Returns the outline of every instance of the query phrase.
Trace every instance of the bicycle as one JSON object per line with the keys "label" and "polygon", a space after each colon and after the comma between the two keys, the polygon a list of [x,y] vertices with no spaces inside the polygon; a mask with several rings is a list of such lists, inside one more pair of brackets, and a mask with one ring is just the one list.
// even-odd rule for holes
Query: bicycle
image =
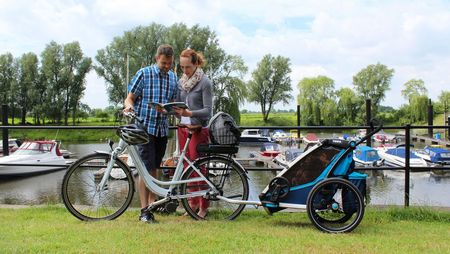
{"label": "bicycle", "polygon": [[[133,198],[135,185],[133,175],[129,166],[118,157],[122,153],[127,150],[134,163],[139,176],[143,177],[146,186],[153,192],[163,198],[149,205],[147,210],[152,211],[156,207],[173,201],[178,206],[179,199],[187,213],[196,220],[205,219],[197,215],[196,208],[190,206],[189,199],[196,197],[206,198],[210,202],[207,218],[233,220],[240,214],[245,207],[249,194],[249,188],[246,170],[231,156],[239,151],[237,145],[203,145],[198,147],[199,152],[207,155],[191,161],[186,157],[186,151],[192,136],[192,131],[190,128],[186,143],[178,160],[172,179],[167,181],[159,180],[150,175],[140,157],[136,147],[137,143],[126,142],[122,134],[118,146],[114,149],[110,143],[111,152],[96,151],[79,159],[69,167],[63,179],[62,186],[62,197],[64,204],[71,214],[82,221],[111,220],[117,218],[128,208]],[[142,132],[142,121],[133,113],[124,114],[138,123],[129,128],[139,128]],[[126,130],[127,126],[120,126],[117,131]],[[102,175],[98,173],[100,169],[105,169]],[[188,163],[185,171],[183,162]]]}
{"label": "bicycle", "polygon": [[[371,121],[372,131],[358,141],[347,141],[336,139],[327,139],[323,140],[291,162],[275,177],[269,183],[259,196],[259,200],[248,200],[249,191],[247,171],[231,157],[239,151],[237,145],[206,145],[197,147],[199,151],[208,154],[192,162],[185,157],[187,147],[192,136],[190,131],[171,181],[161,181],[154,178],[147,172],[133,144],[127,144],[122,136],[118,146],[111,153],[99,152],[81,158],[69,168],[63,180],[62,194],[64,203],[74,216],[82,220],[114,219],[122,214],[130,204],[135,189],[129,166],[116,157],[127,148],[136,165],[136,169],[150,189],[164,198],[151,204],[148,211],[159,205],[174,200],[181,200],[184,208],[189,215],[195,219],[204,219],[196,214],[196,210],[189,205],[189,198],[202,196],[211,202],[208,218],[235,219],[247,205],[262,206],[268,213],[272,214],[287,208],[306,211],[310,220],[318,230],[330,233],[341,233],[350,232],[358,226],[363,218],[365,207],[366,179],[367,175],[354,172],[353,150],[360,144],[382,129],[382,123],[376,129]],[[125,180],[111,180],[110,176],[113,169],[122,173]],[[97,185],[94,174],[101,167],[107,168]],[[210,128],[211,136],[214,141],[216,134],[221,139],[220,131],[227,128]],[[69,191],[83,183],[85,187],[83,190],[88,196]],[[222,119],[223,127],[231,122],[229,115]],[[108,198],[114,194],[125,196],[120,200]],[[183,160],[189,165],[183,172]],[[190,191],[189,188],[199,188],[200,191]],[[158,185],[168,185],[167,190]],[[231,128],[225,131],[237,131]],[[216,143],[227,144],[221,141]],[[115,189],[120,189],[111,194]]]}

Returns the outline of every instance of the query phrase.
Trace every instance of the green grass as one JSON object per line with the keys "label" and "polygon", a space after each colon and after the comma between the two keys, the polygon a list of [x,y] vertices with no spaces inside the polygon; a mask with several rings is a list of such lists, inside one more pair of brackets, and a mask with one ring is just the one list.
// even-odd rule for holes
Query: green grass
{"label": "green grass", "polygon": [[[72,142],[101,141],[109,139],[118,140],[114,130],[96,130],[90,129],[80,130],[48,129],[11,129],[9,132],[9,136],[23,140],[49,140],[56,139],[65,142],[69,141]],[[80,126],[117,126],[121,124],[117,122],[112,121],[112,119],[104,119],[92,117],[87,118],[89,119],[82,120],[75,125]],[[59,125],[50,123],[46,123],[46,126],[63,126]],[[26,118],[27,122],[33,122],[33,118]],[[16,118],[15,123],[16,125],[20,123],[20,119]],[[69,126],[72,126],[72,122],[69,120]],[[13,120],[9,119],[9,123],[11,124]]]}
{"label": "green grass", "polygon": [[9,133],[10,137],[18,138],[22,140],[51,140],[55,139],[57,140],[75,142],[98,141],[103,141],[109,139],[118,140],[115,130],[103,130],[83,129],[74,130],[40,129],[41,130],[33,129],[28,129],[24,130],[18,129],[10,130]]}
{"label": "green grass", "polygon": [[270,217],[261,210],[246,211],[234,221],[194,221],[188,217],[176,215],[165,216],[157,215],[160,224],[147,225],[137,221],[138,210],[128,211],[116,220],[91,223],[82,222],[76,219],[62,206],[46,206],[21,209],[0,208],[0,250],[4,253],[28,252],[51,253],[219,253],[450,253],[450,243],[447,238],[450,234],[450,213],[419,208],[377,210],[373,208],[367,209],[364,219],[356,230],[348,234],[328,234],[318,231],[311,223],[305,213],[278,213]]}
{"label": "green grass", "polygon": [[251,113],[241,114],[241,126],[296,126],[297,124],[297,114],[294,112],[290,113],[273,113],[269,114],[269,118],[267,123],[264,123],[263,118],[261,113]]}

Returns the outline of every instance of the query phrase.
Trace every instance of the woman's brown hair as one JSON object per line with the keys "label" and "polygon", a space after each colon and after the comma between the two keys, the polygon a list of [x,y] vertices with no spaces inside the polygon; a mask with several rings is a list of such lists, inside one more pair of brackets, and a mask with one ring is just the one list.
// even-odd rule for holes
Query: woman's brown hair
{"label": "woman's brown hair", "polygon": [[200,53],[195,51],[195,50],[190,49],[186,49],[181,52],[180,57],[188,57],[191,59],[191,63],[198,66],[202,67],[205,65],[205,61],[204,56]]}

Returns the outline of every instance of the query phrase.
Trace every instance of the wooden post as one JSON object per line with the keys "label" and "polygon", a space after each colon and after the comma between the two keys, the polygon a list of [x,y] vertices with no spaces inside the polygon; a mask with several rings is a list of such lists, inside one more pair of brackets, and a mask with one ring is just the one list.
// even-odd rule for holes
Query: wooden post
{"label": "wooden post", "polygon": [[[297,105],[297,126],[300,127],[301,123],[301,116],[300,109],[300,105]],[[297,137],[300,141],[300,129],[297,129]]]}
{"label": "wooden post", "polygon": [[[3,154],[4,156],[8,156],[9,154],[9,148],[8,139],[9,133],[8,129],[4,129],[2,130],[3,136],[2,134],[3,144]],[[7,126],[8,124],[8,106],[6,105],[2,105],[2,124],[3,126]]]}
{"label": "wooden post", "polygon": [[[431,100],[432,99],[429,99],[428,108],[428,124],[429,126],[433,126],[433,117],[434,119],[433,112],[433,106]],[[433,129],[434,128],[430,127],[428,129],[428,134],[429,138],[433,138]]]}
{"label": "wooden post", "polygon": [[411,127],[408,123],[405,127],[405,169],[404,167],[405,172],[404,201],[404,205],[405,207],[409,207],[410,187],[410,133]]}
{"label": "wooden post", "polygon": [[[371,99],[366,99],[366,125],[368,126],[370,125],[370,121],[372,116],[371,115]],[[368,138],[366,142],[367,146],[371,147],[371,138]],[[372,129],[367,129],[366,134],[370,132],[371,130]]]}
{"label": "wooden post", "polygon": [[448,128],[447,131],[448,129],[447,139],[450,140],[450,116],[447,117],[447,122]]}

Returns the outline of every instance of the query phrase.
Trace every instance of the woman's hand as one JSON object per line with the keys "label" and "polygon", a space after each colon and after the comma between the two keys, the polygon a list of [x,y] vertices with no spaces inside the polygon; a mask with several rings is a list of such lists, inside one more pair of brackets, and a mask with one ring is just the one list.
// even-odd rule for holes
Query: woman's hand
{"label": "woman's hand", "polygon": [[174,106],[173,108],[176,113],[177,116],[191,117],[192,115],[192,111],[191,111],[187,109],[176,107]]}

